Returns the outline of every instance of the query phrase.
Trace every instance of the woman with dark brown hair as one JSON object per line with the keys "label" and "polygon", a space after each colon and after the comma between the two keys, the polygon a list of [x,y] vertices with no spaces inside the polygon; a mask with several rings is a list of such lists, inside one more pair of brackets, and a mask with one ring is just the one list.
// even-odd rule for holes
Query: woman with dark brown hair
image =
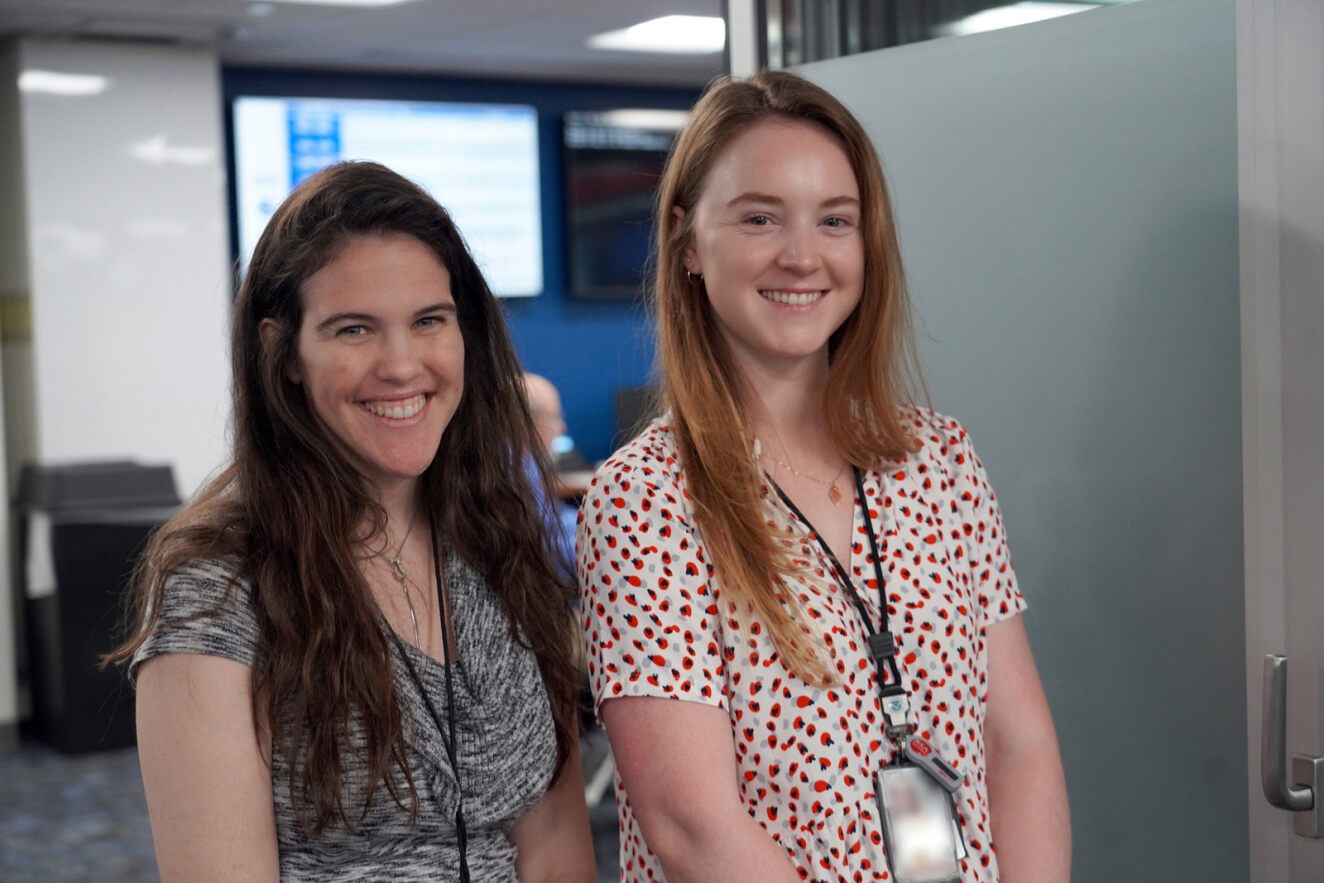
{"label": "woman with dark brown hair", "polygon": [[746,80],[720,79],[699,101],[672,151],[659,190],[655,295],[665,414],[600,468],[581,509],[578,560],[591,685],[617,763],[624,880],[865,880],[922,881],[1067,880],[1070,854],[1067,800],[1054,729],[1020,617],[1024,604],[1011,565],[996,499],[962,425],[914,403],[924,395],[913,353],[899,246],[881,166],[869,138],[853,115],[825,90],[792,74],[765,72]]}
{"label": "woman with dark brown hair", "polygon": [[378,164],[344,162],[309,177],[278,209],[255,249],[232,314],[234,460],[153,538],[141,568],[135,634],[118,653],[136,678],[140,757],[162,879],[584,880],[595,873],[577,754],[577,681],[570,588],[559,575],[526,461],[542,455],[523,398],[521,374],[495,300],[448,214],[425,191]]}

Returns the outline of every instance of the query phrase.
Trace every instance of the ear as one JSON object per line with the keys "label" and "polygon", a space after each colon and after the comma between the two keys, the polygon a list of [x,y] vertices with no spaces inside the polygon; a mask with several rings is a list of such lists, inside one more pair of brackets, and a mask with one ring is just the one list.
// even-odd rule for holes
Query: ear
{"label": "ear", "polygon": [[[696,251],[692,246],[692,236],[687,238],[691,243],[683,247],[680,252],[684,270],[697,276],[702,276],[702,269],[699,263]],[[678,228],[683,226],[686,215],[684,208],[674,204],[672,208],[672,213]]]}
{"label": "ear", "polygon": [[[263,349],[269,351],[277,345],[283,332],[281,324],[276,319],[266,318],[261,321],[258,328],[260,340]],[[289,380],[295,384],[302,384],[302,378],[301,369],[296,351],[295,357],[286,373]]]}

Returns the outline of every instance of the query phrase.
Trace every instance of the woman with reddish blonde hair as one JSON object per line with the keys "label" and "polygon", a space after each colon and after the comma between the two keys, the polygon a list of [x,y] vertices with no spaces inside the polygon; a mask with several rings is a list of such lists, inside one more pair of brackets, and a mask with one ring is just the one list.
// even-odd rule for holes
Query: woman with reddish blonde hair
{"label": "woman with reddish blonde hair", "polygon": [[701,98],[672,151],[659,191],[655,285],[664,414],[600,468],[581,511],[578,562],[592,688],[617,763],[622,879],[721,880],[1066,880],[1070,856],[1067,800],[1054,729],[1019,614],[1024,605],[1011,565],[996,499],[961,424],[914,403],[924,395],[915,361],[897,236],[880,161],[852,113],[821,88],[789,73],[764,72],[746,80],[720,79]]}

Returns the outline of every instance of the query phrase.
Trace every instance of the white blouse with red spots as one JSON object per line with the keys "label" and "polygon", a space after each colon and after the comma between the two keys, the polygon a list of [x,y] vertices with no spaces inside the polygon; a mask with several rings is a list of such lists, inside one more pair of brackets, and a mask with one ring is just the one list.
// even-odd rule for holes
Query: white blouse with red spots
{"label": "white blouse with red spots", "polygon": [[[837,685],[815,688],[784,667],[763,625],[748,614],[737,619],[707,560],[670,428],[664,416],[600,468],[581,509],[577,547],[590,680],[597,707],[618,696],[660,696],[705,703],[728,711],[735,741],[739,786],[748,812],[786,849],[803,879],[853,881],[889,879],[873,783],[875,770],[889,760],[873,663],[860,617],[802,522],[769,490],[764,495],[767,518],[797,538],[789,547],[801,571],[788,586],[821,634],[823,650],[840,675]],[[983,731],[987,694],[986,627],[1023,610],[996,499],[962,425],[927,411],[916,411],[913,424],[922,446],[914,455],[884,472],[864,473],[865,507],[856,502],[849,570],[875,628],[880,628],[876,579],[864,525],[866,507],[878,540],[898,665],[911,696],[911,722],[967,779],[955,799],[969,855],[962,867],[965,882],[998,880],[988,816]],[[618,776],[622,880],[663,880],[661,865],[646,844]]]}

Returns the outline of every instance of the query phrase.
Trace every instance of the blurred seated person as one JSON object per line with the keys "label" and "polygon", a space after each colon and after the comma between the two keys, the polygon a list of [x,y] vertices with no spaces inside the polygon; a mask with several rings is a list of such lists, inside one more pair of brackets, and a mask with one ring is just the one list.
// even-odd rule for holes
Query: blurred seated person
{"label": "blurred seated person", "polygon": [[560,395],[554,385],[544,377],[531,373],[524,373],[526,399],[534,425],[547,451],[553,471],[560,472],[590,469],[589,465],[580,453],[573,440],[567,433],[567,427],[564,420]]}
{"label": "blurred seated person", "polygon": [[[567,428],[563,416],[560,396],[555,386],[543,376],[526,372],[523,377],[526,402],[535,429],[545,449],[547,460],[555,472],[587,468],[587,464],[574,447],[573,441],[566,433]],[[548,507],[554,516],[558,542],[564,557],[566,571],[570,572],[574,554],[575,526],[578,508],[559,499],[548,503]],[[543,487],[540,482],[534,482],[535,489]]]}

